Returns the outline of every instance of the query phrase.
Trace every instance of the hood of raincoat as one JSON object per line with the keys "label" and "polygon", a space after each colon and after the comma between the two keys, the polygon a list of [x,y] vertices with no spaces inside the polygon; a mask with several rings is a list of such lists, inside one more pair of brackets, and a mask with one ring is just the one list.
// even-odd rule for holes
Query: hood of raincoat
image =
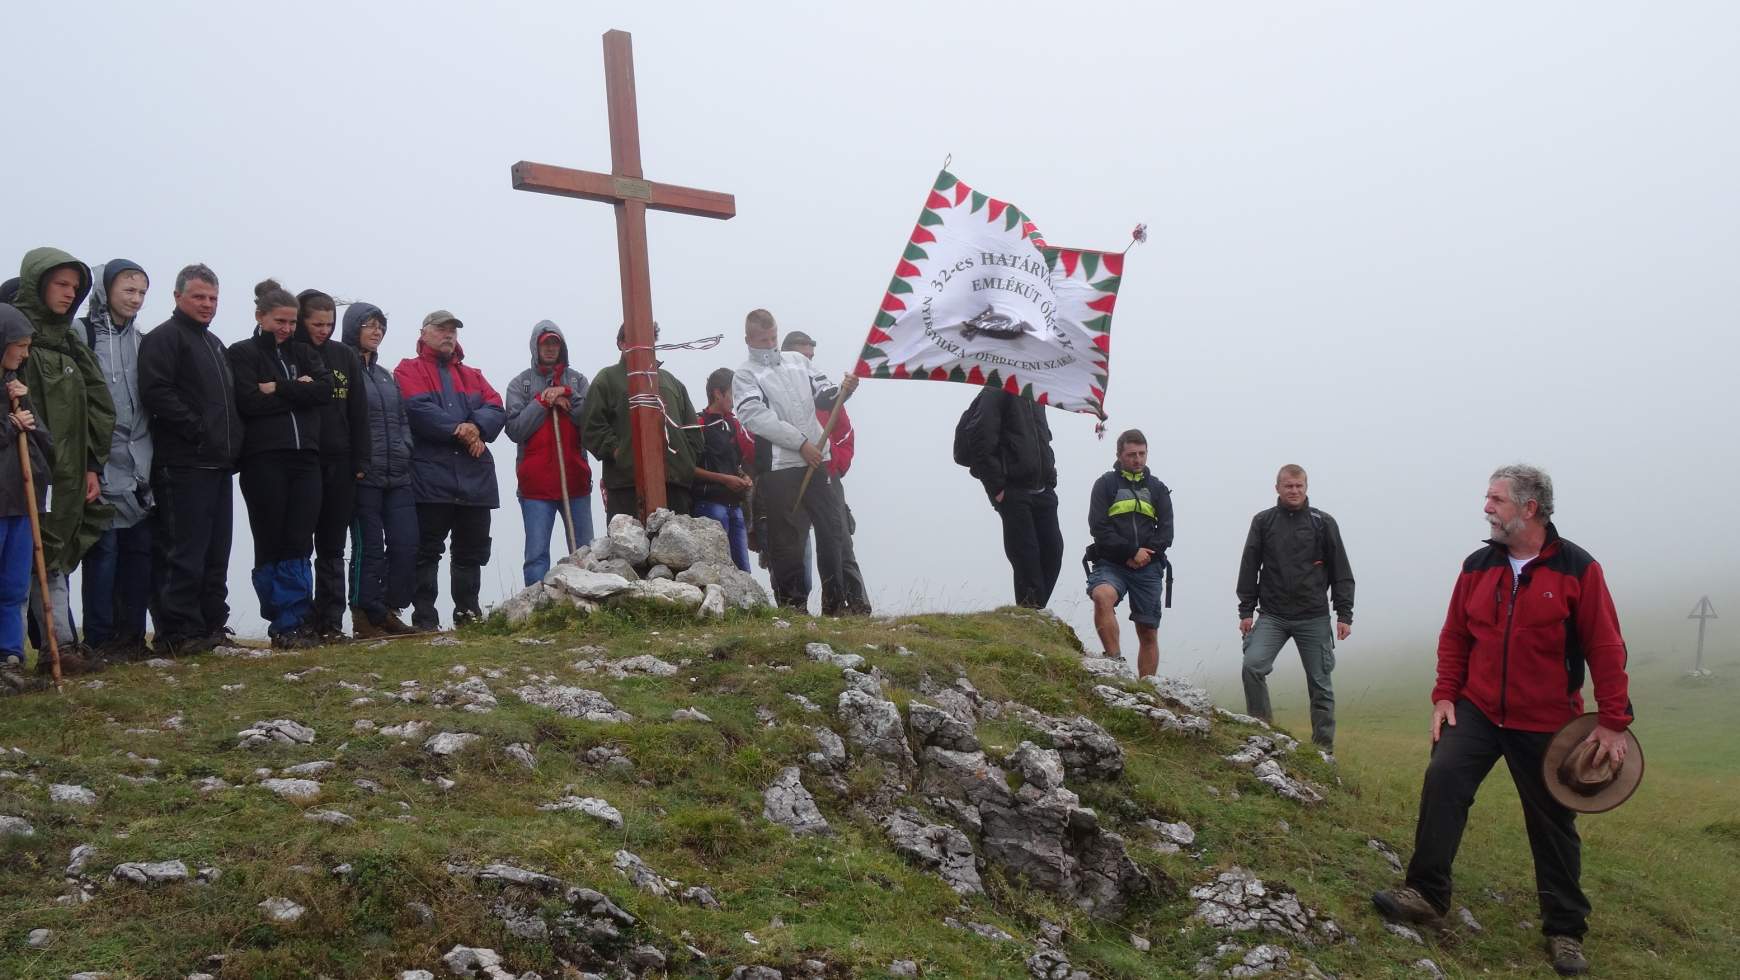
{"label": "hood of raincoat", "polygon": [[93,324],[108,327],[113,327],[108,297],[109,291],[114,281],[125,272],[135,271],[145,275],[149,284],[149,274],[138,264],[126,259],[114,259],[92,269],[93,286],[87,311],[87,317]]}
{"label": "hood of raincoat", "polygon": [[[27,252],[21,262],[19,291],[12,304],[31,321],[36,330],[35,343],[66,350],[75,313],[92,290],[92,276],[89,267],[64,250],[42,246]],[[51,314],[42,298],[41,289],[53,271],[66,266],[76,267],[81,277],[80,288],[68,310],[62,314]]]}
{"label": "hood of raincoat", "polygon": [[0,349],[22,340],[33,336],[34,330],[28,318],[15,308],[5,304],[0,304]]}
{"label": "hood of raincoat", "polygon": [[[550,320],[541,320],[532,329],[529,340],[531,367],[542,375],[549,376],[555,371],[560,371],[568,365],[569,358],[564,334],[559,326]],[[561,342],[561,350],[556,364],[551,367],[546,367],[539,362],[538,349],[540,341],[545,335],[554,335]]]}
{"label": "hood of raincoat", "polygon": [[363,325],[371,316],[380,319],[383,330],[383,343],[387,325],[387,317],[379,307],[370,303],[358,301],[348,306],[342,319],[341,339],[344,344],[360,351],[360,332]]}

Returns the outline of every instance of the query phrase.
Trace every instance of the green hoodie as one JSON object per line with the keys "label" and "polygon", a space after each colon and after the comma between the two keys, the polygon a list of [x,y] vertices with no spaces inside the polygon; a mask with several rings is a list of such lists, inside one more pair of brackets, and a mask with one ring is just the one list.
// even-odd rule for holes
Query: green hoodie
{"label": "green hoodie", "polygon": [[[113,402],[95,356],[73,330],[75,313],[92,289],[90,269],[67,252],[52,248],[38,248],[26,253],[21,264],[21,280],[14,306],[31,321],[35,332],[30,355],[21,373],[37,413],[54,439],[51,507],[41,524],[45,564],[55,572],[69,572],[108,526],[113,513],[109,506],[85,502],[85,474],[91,472],[101,474],[109,453],[115,419]],[[51,314],[42,297],[42,288],[53,271],[66,265],[76,268],[82,278],[79,293],[65,314]]]}

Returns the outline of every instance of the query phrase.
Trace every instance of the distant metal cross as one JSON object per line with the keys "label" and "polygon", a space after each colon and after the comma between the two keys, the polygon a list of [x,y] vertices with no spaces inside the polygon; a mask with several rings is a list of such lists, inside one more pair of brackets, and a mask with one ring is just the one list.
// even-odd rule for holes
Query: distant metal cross
{"label": "distant metal cross", "polygon": [[1687,619],[1697,619],[1699,623],[1696,670],[1703,671],[1703,655],[1706,625],[1708,620],[1719,618],[1715,612],[1707,595],[1700,599],[1693,611],[1688,615]]}
{"label": "distant metal cross", "polygon": [[[612,168],[610,173],[584,171],[522,161],[512,165],[513,188],[613,204],[617,223],[622,301],[626,334],[626,363],[636,487],[643,517],[665,505],[665,411],[660,408],[646,239],[646,209],[725,219],[735,216],[734,196],[644,180],[640,151],[631,40],[629,33],[615,29],[603,35]],[[695,419],[676,419],[677,424],[693,424]]]}

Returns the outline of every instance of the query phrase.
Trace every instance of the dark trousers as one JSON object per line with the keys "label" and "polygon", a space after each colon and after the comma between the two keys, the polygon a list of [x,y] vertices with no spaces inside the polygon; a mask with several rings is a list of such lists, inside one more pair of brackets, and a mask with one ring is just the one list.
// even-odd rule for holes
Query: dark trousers
{"label": "dark trousers", "polygon": [[[622,514],[640,518],[640,502],[634,487],[630,486],[618,488],[604,488],[606,519]],[[667,507],[675,514],[691,515],[693,508],[692,494],[689,487],[684,485],[666,484]]]}
{"label": "dark trousers", "polygon": [[489,562],[491,548],[490,527],[491,509],[483,506],[419,503],[416,507],[419,532],[413,600],[413,627],[431,630],[439,628],[439,618],[435,605],[438,595],[438,568],[448,537],[452,538],[450,581],[455,624],[481,618],[479,599],[482,567]]}
{"label": "dark trousers", "polygon": [[[842,539],[841,576],[832,587],[824,583],[821,592],[822,611],[824,615],[838,615],[842,613],[869,616],[872,610],[863,577],[855,555],[853,542],[856,526],[844,493],[843,481],[835,477],[834,482],[846,533]],[[807,583],[810,553],[807,538],[804,565]]]}
{"label": "dark trousers", "polygon": [[[314,534],[315,559],[314,566],[314,616],[317,625],[333,630],[341,630],[346,603],[346,583],[344,550],[354,516],[358,484],[348,456],[322,457],[320,464],[322,493]],[[351,561],[356,562],[354,550]]]}
{"label": "dark trousers", "polygon": [[86,643],[94,647],[110,644],[142,644],[146,638],[147,614],[152,592],[152,517],[148,516],[129,528],[110,528],[102,534],[86,554],[82,562],[82,592]]}
{"label": "dark trousers", "polygon": [[1037,493],[1015,488],[1006,488],[1003,500],[994,505],[1002,522],[1004,551],[1012,569],[1016,604],[1028,608],[1043,608],[1048,604],[1061,570],[1064,542],[1058,519],[1058,499],[1054,491],[1049,489]]}
{"label": "dark trousers", "polygon": [[1583,938],[1590,906],[1580,887],[1580,839],[1574,824],[1575,814],[1552,799],[1542,779],[1541,760],[1553,734],[1499,728],[1467,699],[1456,703],[1456,725],[1444,725],[1425,774],[1414,851],[1405,880],[1440,911],[1449,910],[1452,892],[1451,870],[1478,787],[1499,758],[1504,757],[1521,800],[1534,865],[1543,934]]}
{"label": "dark trousers", "polygon": [[173,644],[201,638],[227,625],[227,575],[233,526],[233,486],[230,474],[224,470],[183,467],[156,467],[150,481],[156,500],[156,524],[152,540],[154,590],[157,596],[155,639]]}
{"label": "dark trousers", "polygon": [[356,492],[352,553],[352,601],[374,625],[381,625],[389,612],[397,612],[411,603],[416,580],[417,556],[420,543],[417,505],[410,487],[386,489],[358,485]]}
{"label": "dark trousers", "polygon": [[766,513],[768,538],[765,544],[775,599],[780,605],[807,611],[809,590],[804,581],[804,549],[810,529],[815,528],[817,569],[824,594],[831,588],[843,589],[843,557],[847,538],[846,521],[836,482],[823,470],[817,470],[800,500],[797,493],[806,469],[800,466],[771,471],[756,478],[757,505]]}
{"label": "dark trousers", "polygon": [[313,550],[313,539],[322,501],[320,457],[310,451],[261,452],[244,459],[240,465],[240,487],[247,509],[254,545],[254,567],[259,568],[289,560],[308,560]]}

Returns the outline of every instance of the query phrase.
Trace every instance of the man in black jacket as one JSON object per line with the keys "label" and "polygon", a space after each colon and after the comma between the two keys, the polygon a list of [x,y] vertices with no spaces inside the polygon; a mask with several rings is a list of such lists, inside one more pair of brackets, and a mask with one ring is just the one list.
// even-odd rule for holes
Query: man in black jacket
{"label": "man in black jacket", "polygon": [[1155,674],[1158,663],[1157,629],[1161,616],[1166,553],[1173,540],[1174,521],[1169,489],[1147,469],[1148,446],[1141,430],[1130,429],[1117,439],[1117,466],[1096,481],[1090,499],[1089,526],[1095,543],[1090,551],[1094,564],[1087,580],[1087,592],[1094,604],[1095,626],[1107,658],[1121,659],[1120,629],[1115,616],[1116,607],[1128,594],[1131,620],[1135,625],[1139,643],[1138,674],[1144,677]]}
{"label": "man in black jacket", "polygon": [[170,318],[142,338],[139,356],[139,393],[150,416],[154,449],[152,485],[157,503],[158,526],[153,539],[154,590],[157,597],[155,647],[159,654],[172,655],[208,650],[224,640],[228,615],[226,578],[232,537],[232,477],[243,440],[243,426],[236,407],[233,380],[224,345],[209,330],[217,308],[219,288],[215,272],[197,263],[180,271],[174,289],[175,309]]}
{"label": "man in black jacket", "polygon": [[[1273,720],[1266,680],[1282,647],[1290,637],[1298,650],[1306,673],[1314,742],[1326,753],[1334,751],[1334,700],[1330,677],[1334,664],[1334,642],[1350,636],[1355,584],[1344,544],[1333,517],[1309,505],[1307,473],[1296,464],[1287,464],[1277,473],[1277,505],[1254,516],[1244,548],[1237,585],[1243,652],[1242,674],[1248,714],[1266,721]],[[1331,593],[1336,622],[1332,638],[1326,589]],[[1260,605],[1262,615],[1252,620]]]}
{"label": "man in black jacket", "polygon": [[992,385],[982,388],[969,411],[973,454],[969,472],[981,482],[990,501],[1002,521],[1004,551],[1013,571],[1015,602],[1022,607],[1044,608],[1049,601],[1062,567],[1063,539],[1057,518],[1056,467],[1045,406]]}

